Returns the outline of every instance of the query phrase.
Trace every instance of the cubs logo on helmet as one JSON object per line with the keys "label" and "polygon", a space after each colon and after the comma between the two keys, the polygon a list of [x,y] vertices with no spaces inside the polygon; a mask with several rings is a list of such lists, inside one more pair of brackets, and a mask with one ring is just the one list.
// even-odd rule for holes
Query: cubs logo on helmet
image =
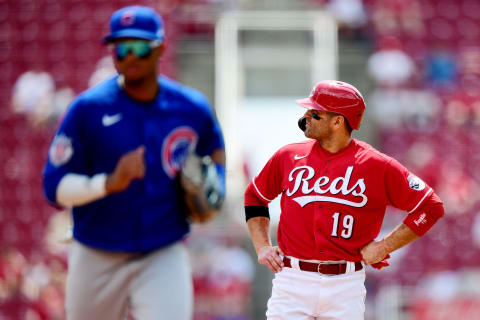
{"label": "cubs logo on helmet", "polygon": [[120,20],[121,25],[126,26],[130,26],[134,24],[135,20],[135,12],[132,10],[128,10],[130,11],[125,11],[121,17]]}

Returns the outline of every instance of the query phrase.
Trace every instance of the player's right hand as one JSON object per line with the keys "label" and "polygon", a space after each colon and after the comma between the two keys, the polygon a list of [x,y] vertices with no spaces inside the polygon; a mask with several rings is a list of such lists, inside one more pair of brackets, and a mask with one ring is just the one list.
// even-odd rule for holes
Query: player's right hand
{"label": "player's right hand", "polygon": [[133,180],[137,179],[141,179],[145,176],[145,172],[146,168],[144,156],[145,152],[145,146],[139,146],[138,148],[123,155],[118,161],[115,169],[112,173],[108,175],[106,183],[106,188],[107,194],[110,194],[120,192],[126,190]]}
{"label": "player's right hand", "polygon": [[266,266],[273,272],[280,272],[284,266],[282,259],[284,255],[281,249],[277,246],[266,246],[259,248],[257,254],[258,258],[258,262]]}

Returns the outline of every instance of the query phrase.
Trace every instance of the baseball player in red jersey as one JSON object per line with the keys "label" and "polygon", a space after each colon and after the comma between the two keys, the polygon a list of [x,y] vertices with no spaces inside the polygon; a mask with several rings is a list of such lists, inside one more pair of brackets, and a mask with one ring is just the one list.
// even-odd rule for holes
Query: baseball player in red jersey
{"label": "baseball player in red jersey", "polygon": [[[267,312],[267,319],[330,319],[347,320],[364,319],[366,289],[364,285],[366,264],[379,268],[388,265],[387,259],[390,253],[417,239],[429,230],[444,213],[443,203],[430,187],[394,159],[378,151],[368,144],[351,137],[351,131],[359,129],[365,108],[363,97],[357,89],[351,85],[340,81],[322,81],[315,86],[309,98],[298,100],[298,104],[308,109],[298,124],[309,140],[284,146],[273,155],[258,175],[249,183],[245,193],[245,211],[250,234],[260,262],[276,273]],[[383,239],[375,242],[381,228],[387,204],[408,212],[402,223]],[[269,234],[269,220],[268,203],[275,198],[281,193],[281,213],[277,236],[278,246],[273,246]]]}

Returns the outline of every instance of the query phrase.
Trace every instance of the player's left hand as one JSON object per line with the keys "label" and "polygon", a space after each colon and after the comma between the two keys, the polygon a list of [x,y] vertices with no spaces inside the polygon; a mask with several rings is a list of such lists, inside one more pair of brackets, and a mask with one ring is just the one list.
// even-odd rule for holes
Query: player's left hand
{"label": "player's left hand", "polygon": [[363,260],[365,263],[369,265],[374,264],[380,262],[386,258],[389,253],[385,247],[383,243],[383,241],[372,241],[360,250],[361,255],[362,253]]}
{"label": "player's left hand", "polygon": [[[188,215],[188,218],[191,223],[201,223],[201,224],[209,222],[218,216],[219,212],[218,210],[212,210],[214,209],[200,212],[194,211],[190,211]],[[200,195],[202,191],[199,191],[195,194],[189,196],[196,198],[194,199],[199,199]],[[198,202],[202,200],[197,200],[196,203],[200,203]]]}
{"label": "player's left hand", "polygon": [[389,253],[384,259],[376,263],[371,264],[371,268],[372,267],[376,269],[381,270],[381,269],[390,265],[388,261],[388,260],[390,257]]}
{"label": "player's left hand", "polygon": [[184,203],[184,212],[186,216],[191,222],[202,223],[208,222],[218,215],[225,198],[225,167],[212,161],[212,158],[208,157],[201,158],[194,155],[190,155],[187,160],[184,167],[178,176]]}

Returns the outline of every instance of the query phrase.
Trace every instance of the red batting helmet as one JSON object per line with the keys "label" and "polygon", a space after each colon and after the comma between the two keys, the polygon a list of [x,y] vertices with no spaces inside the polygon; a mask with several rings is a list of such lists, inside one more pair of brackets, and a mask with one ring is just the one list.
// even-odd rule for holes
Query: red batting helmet
{"label": "red batting helmet", "polygon": [[339,114],[344,116],[352,129],[359,130],[365,108],[364,100],[360,92],[353,86],[347,83],[339,81],[326,80],[316,84],[311,93],[310,97],[303,99],[297,100],[298,104],[308,109],[320,110]]}

